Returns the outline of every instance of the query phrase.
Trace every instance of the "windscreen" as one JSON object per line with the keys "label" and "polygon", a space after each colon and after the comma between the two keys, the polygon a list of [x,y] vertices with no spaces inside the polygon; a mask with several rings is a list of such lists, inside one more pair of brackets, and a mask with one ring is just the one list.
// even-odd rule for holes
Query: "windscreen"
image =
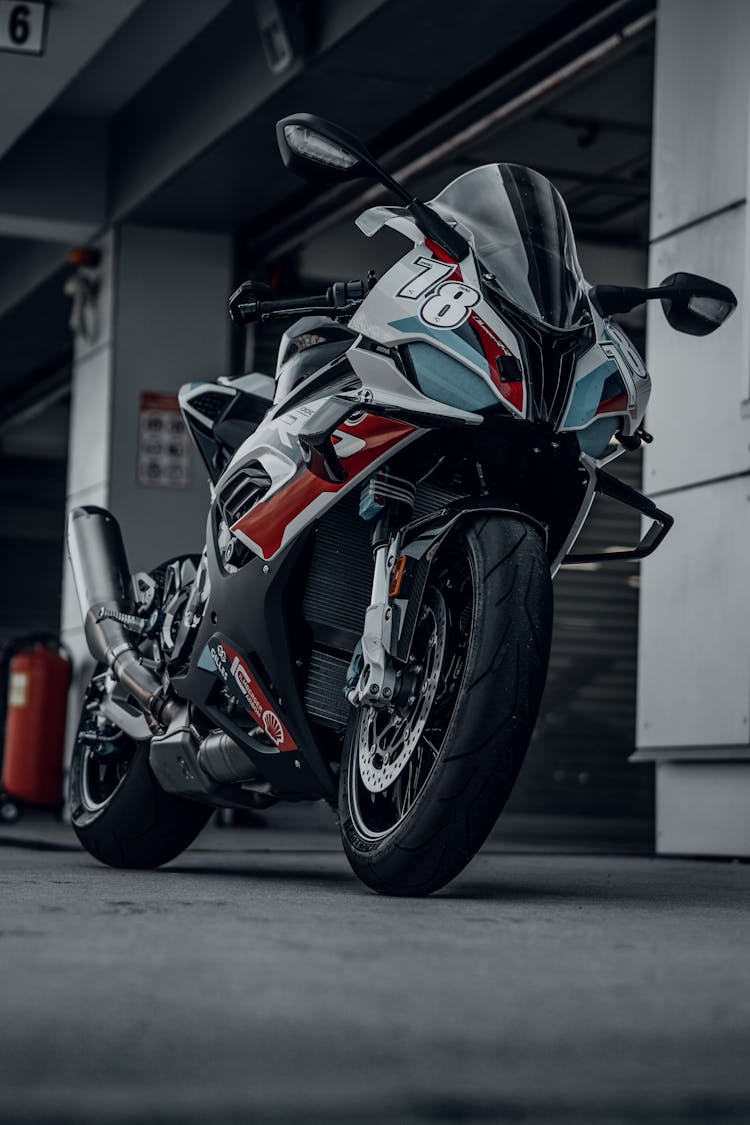
{"label": "windscreen", "polygon": [[434,198],[431,204],[446,219],[459,221],[473,234],[476,254],[482,265],[494,278],[498,288],[511,302],[536,319],[556,328],[569,328],[580,324],[588,310],[585,282],[578,262],[570,219],[562,196],[544,176],[527,167],[513,164],[493,164],[477,168],[456,179]]}

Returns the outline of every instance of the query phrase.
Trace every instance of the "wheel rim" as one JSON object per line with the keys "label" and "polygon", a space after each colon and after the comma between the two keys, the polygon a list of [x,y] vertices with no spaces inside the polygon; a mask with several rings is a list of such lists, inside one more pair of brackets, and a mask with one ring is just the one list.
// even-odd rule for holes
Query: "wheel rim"
{"label": "wheel rim", "polygon": [[390,709],[361,708],[354,739],[348,781],[348,792],[351,815],[358,832],[367,839],[380,840],[397,829],[414,808],[438,760],[456,709],[470,635],[474,588],[468,560],[463,553],[453,552],[432,565],[434,578],[425,591],[412,646],[412,666],[418,668],[412,697],[402,707]]}
{"label": "wheel rim", "polygon": [[86,744],[81,754],[80,799],[84,810],[88,813],[96,812],[105,807],[121,784],[129,768],[132,757],[110,756],[99,749],[100,744]]}
{"label": "wheel rim", "polygon": [[106,807],[124,780],[136,753],[137,744],[98,713],[104,689],[104,674],[94,676],[87,690],[74,750],[71,779],[72,816],[74,823],[86,822]]}

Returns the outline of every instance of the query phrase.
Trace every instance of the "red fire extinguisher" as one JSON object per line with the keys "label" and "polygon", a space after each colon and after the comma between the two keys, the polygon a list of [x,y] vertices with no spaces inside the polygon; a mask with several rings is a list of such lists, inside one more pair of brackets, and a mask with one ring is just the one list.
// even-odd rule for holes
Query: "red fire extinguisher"
{"label": "red fire extinguisher", "polygon": [[5,738],[2,774],[2,789],[11,796],[27,802],[49,806],[59,806],[62,801],[62,767],[68,690],[71,682],[71,663],[65,648],[40,641],[24,647],[11,658],[9,670]]}

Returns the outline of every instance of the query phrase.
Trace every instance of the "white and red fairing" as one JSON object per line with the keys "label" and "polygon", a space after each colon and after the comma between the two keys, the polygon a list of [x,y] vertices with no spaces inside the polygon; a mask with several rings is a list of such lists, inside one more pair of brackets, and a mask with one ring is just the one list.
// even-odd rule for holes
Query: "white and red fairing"
{"label": "white and red fairing", "polygon": [[[460,264],[452,261],[443,249],[424,236],[401,208],[377,207],[363,213],[357,224],[369,236],[387,224],[413,240],[416,246],[385,274],[349,323],[351,328],[387,346],[423,343],[444,352],[483,381],[475,409],[489,404],[488,399],[504,405],[511,414],[528,419],[530,412],[528,373],[524,370],[521,349],[515,333],[484,297],[478,264],[472,252]],[[596,342],[578,360],[560,430],[581,432],[581,448],[600,462],[612,458],[602,455],[609,440],[600,422],[611,419],[610,434],[617,429],[631,436],[642,422],[650,392],[650,380],[642,360],[624,332],[610,320],[605,320],[591,307]],[[441,324],[435,295],[447,288],[445,322]],[[456,324],[455,308],[450,308],[450,299],[464,301],[464,317]],[[419,278],[429,277],[431,260],[434,264],[435,285],[420,289]],[[471,241],[471,231],[459,226],[460,232]],[[457,282],[466,287],[463,294],[458,291]],[[449,272],[439,274],[441,263]],[[511,356],[515,364],[502,362]],[[463,408],[472,410],[469,399]]]}
{"label": "white and red fairing", "polygon": [[[377,282],[349,324],[359,335],[345,354],[362,386],[358,392],[346,392],[363,409],[339,426],[331,440],[348,477],[344,482],[334,481],[306,461],[298,436],[301,429],[327,401],[327,397],[312,399],[284,413],[282,402],[238,450],[216,486],[217,495],[247,464],[260,463],[272,482],[265,494],[226,531],[265,560],[271,559],[349,489],[363,483],[380,464],[435,424],[435,418],[465,425],[480,425],[485,418],[479,411],[498,403],[519,419],[529,417],[529,387],[517,336],[485,299],[473,252],[458,264],[433,242],[424,238],[412,222],[388,208],[374,208],[358,220],[367,234],[388,223],[411,237],[416,245]],[[632,435],[642,420],[649,392],[649,379],[641,360],[622,332],[593,312],[597,340],[578,362],[560,430],[578,432],[582,453],[592,466],[618,454],[607,447],[615,428]],[[414,345],[426,346],[435,372],[446,364],[445,382],[429,394],[413,384],[389,350],[397,346],[413,350]],[[424,427],[397,418],[406,410],[411,420],[424,416]],[[392,409],[393,416],[366,412],[371,401],[381,411]],[[384,345],[380,353],[372,348],[372,341]]]}
{"label": "white and red fairing", "polygon": [[271,487],[255,505],[232,525],[230,533],[264,559],[270,559],[320,516],[343,492],[364,481],[379,464],[413,439],[420,431],[412,424],[361,412],[343,423],[332,435],[334,449],[348,476],[344,482],[331,481],[323,471],[320,475],[306,463],[298,437],[299,430],[328,399],[317,399],[309,402],[265,422],[240,448],[216,488],[220,496],[223,483],[231,479],[250,462],[260,463],[271,479]]}

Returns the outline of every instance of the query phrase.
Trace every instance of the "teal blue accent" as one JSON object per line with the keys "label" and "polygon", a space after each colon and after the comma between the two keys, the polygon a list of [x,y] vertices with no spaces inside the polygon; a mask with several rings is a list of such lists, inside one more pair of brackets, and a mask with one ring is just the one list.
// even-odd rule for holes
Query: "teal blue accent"
{"label": "teal blue accent", "polygon": [[414,334],[427,335],[443,345],[449,347],[468,360],[487,370],[487,361],[479,344],[475,347],[453,330],[437,330],[425,324],[416,317],[410,317],[394,322],[390,322],[390,326],[406,334]]}
{"label": "teal blue accent", "polygon": [[450,406],[470,411],[497,404],[497,399],[488,385],[481,377],[445,352],[426,343],[413,343],[408,346],[420,390],[429,397]]}
{"label": "teal blue accent", "polygon": [[606,360],[586,375],[576,384],[571,402],[563,424],[566,429],[585,425],[594,417],[600,402],[604,385],[610,375],[618,373],[619,369],[613,360]]}
{"label": "teal blue accent", "polygon": [[584,429],[577,432],[578,442],[582,451],[592,457],[597,458],[603,454],[621,420],[617,418],[605,417],[594,421]]}
{"label": "teal blue accent", "polygon": [[384,509],[384,505],[381,501],[380,504],[369,491],[363,490],[359,506],[359,517],[366,522],[370,522],[382,513]]}
{"label": "teal blue accent", "polygon": [[205,645],[201,653],[197,665],[198,667],[212,672],[216,672],[216,665],[210,654],[209,647]]}

